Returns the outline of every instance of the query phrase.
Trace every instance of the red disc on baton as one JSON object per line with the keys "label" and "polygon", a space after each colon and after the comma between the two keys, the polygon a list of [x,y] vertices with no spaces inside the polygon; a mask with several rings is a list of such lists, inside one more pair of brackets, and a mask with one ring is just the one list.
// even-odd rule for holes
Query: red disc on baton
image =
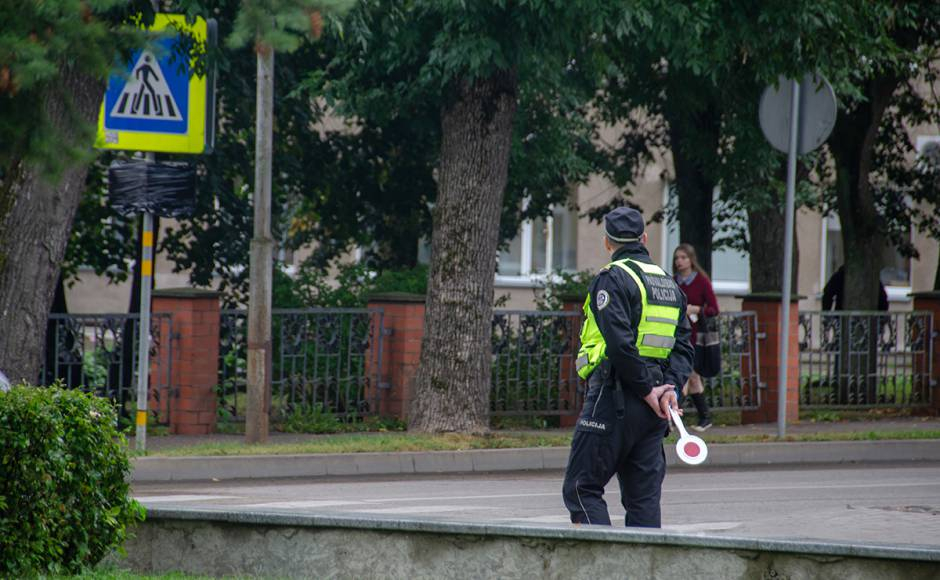
{"label": "red disc on baton", "polygon": [[708,451],[707,447],[704,441],[699,437],[690,435],[685,428],[678,413],[674,410],[670,409],[670,413],[673,421],[680,433],[680,438],[676,446],[676,452],[679,459],[685,463],[692,465],[697,465],[703,463],[707,457]]}

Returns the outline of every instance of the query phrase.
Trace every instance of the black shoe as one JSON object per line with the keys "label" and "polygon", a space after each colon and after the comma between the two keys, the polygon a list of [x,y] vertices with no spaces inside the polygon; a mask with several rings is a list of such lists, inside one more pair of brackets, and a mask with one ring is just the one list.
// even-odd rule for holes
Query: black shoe
{"label": "black shoe", "polygon": [[698,432],[703,432],[712,427],[713,423],[709,418],[703,418],[699,420],[698,424],[691,428]]}

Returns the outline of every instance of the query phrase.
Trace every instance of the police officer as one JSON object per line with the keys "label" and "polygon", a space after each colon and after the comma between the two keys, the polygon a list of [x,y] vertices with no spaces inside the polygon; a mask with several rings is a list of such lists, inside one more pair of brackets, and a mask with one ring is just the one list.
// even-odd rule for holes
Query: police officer
{"label": "police officer", "polygon": [[615,473],[618,477],[627,526],[659,528],[661,524],[660,497],[666,468],[662,440],[668,431],[668,408],[678,409],[676,385],[683,385],[692,371],[693,349],[690,343],[690,328],[685,316],[686,298],[670,276],[653,263],[646,248],[647,236],[642,215],[634,209],[621,207],[605,215],[605,245],[612,261],[601,270],[592,283],[584,305],[585,320],[581,333],[581,346],[577,363],[579,376],[588,380],[588,390],[574,435],[563,487],[563,498],[573,523],[611,525],[603,489]]}

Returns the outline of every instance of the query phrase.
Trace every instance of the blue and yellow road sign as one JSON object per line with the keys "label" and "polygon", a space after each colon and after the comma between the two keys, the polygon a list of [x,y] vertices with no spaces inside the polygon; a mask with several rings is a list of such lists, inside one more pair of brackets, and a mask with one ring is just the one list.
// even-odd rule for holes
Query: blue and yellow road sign
{"label": "blue and yellow road sign", "polygon": [[212,140],[213,105],[210,93],[211,81],[207,76],[192,74],[196,58],[182,59],[175,47],[179,45],[183,31],[195,43],[205,45],[209,35],[207,21],[200,17],[192,24],[187,23],[183,15],[157,14],[150,30],[158,31],[170,28],[179,32],[161,39],[152,47],[134,52],[127,65],[126,74],[116,74],[111,76],[101,109],[95,147],[109,149],[198,154],[206,151]]}

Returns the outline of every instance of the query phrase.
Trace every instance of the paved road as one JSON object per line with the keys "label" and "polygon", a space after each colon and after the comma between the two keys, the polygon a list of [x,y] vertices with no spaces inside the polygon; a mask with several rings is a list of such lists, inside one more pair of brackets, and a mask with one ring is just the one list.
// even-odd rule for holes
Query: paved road
{"label": "paved road", "polygon": [[[671,470],[664,485],[663,528],[675,531],[753,537],[808,538],[886,544],[916,544],[940,546],[940,464],[792,468]],[[569,521],[560,498],[561,472],[529,472],[492,475],[414,476],[398,478],[310,479],[228,482],[135,484],[134,495],[148,507],[192,507],[254,511],[346,515],[391,518],[414,518],[456,521],[563,525]],[[606,491],[613,519],[622,523],[623,512],[615,480]]]}

